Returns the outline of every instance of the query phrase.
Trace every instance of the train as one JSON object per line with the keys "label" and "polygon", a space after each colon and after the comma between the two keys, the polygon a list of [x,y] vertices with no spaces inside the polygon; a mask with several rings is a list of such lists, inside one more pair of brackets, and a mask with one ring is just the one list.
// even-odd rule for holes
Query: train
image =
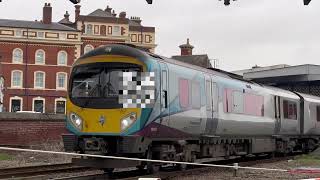
{"label": "train", "polygon": [[[285,90],[248,81],[237,75],[217,69],[204,68],[154,54],[131,46],[119,44],[112,44],[99,47],[81,56],[73,65],[69,81],[67,104],[67,114],[66,127],[72,133],[63,135],[64,147],[66,151],[93,154],[189,162],[200,162],[263,154],[269,155],[280,154],[284,155],[294,152],[310,152],[318,147],[320,132],[320,97]],[[124,162],[112,160],[88,158],[76,161],[87,165],[107,169],[111,169],[126,166],[134,166],[153,170],[160,165],[155,163],[133,162]]]}

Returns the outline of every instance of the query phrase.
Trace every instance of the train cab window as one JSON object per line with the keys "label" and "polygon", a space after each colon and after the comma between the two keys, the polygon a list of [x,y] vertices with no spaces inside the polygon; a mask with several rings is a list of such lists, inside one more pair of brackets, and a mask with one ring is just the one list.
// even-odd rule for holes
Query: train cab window
{"label": "train cab window", "polygon": [[283,110],[284,118],[287,119],[297,120],[297,106],[296,102],[285,100],[283,100]]}
{"label": "train cab window", "polygon": [[192,82],[192,107],[195,108],[200,108],[200,86],[198,82]]}
{"label": "train cab window", "polygon": [[179,82],[179,97],[180,105],[182,108],[186,108],[189,107],[189,84],[187,79],[180,79]]}
{"label": "train cab window", "polygon": [[316,113],[317,117],[317,122],[320,122],[320,106],[317,106],[316,110],[317,114]]}

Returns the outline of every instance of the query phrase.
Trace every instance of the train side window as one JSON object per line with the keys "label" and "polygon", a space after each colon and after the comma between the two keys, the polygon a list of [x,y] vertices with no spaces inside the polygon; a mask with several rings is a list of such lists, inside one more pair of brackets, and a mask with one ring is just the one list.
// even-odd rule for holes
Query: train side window
{"label": "train side window", "polygon": [[250,94],[246,93],[245,96],[244,110],[245,114],[249,115],[260,116],[264,116],[264,97],[259,95]]}
{"label": "train side window", "polygon": [[242,114],[244,111],[244,99],[243,92],[237,91],[233,91],[233,103],[232,112],[237,113],[238,113]]}
{"label": "train side window", "polygon": [[180,105],[182,108],[186,108],[189,107],[189,83],[187,79],[180,79],[179,82],[179,97]]}
{"label": "train side window", "polygon": [[297,120],[297,106],[296,102],[285,100],[283,100],[283,110],[284,118],[287,119]]}
{"label": "train side window", "polygon": [[210,81],[206,81],[206,102],[207,110],[210,111],[211,111],[212,107],[212,102],[211,87],[211,83]]}
{"label": "train side window", "polygon": [[192,82],[192,107],[195,108],[200,108],[200,86],[198,82]]}
{"label": "train side window", "polygon": [[317,122],[320,122],[320,106],[317,106],[316,110],[317,112],[316,116],[317,114]]}

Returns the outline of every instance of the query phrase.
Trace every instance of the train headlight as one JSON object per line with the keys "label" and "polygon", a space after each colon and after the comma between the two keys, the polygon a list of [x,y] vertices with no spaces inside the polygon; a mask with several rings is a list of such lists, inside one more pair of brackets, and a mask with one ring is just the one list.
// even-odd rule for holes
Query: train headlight
{"label": "train headlight", "polygon": [[130,126],[136,121],[137,117],[136,113],[130,113],[130,114],[121,120],[121,129],[122,131],[126,129]]}
{"label": "train headlight", "polygon": [[75,113],[71,112],[69,118],[70,116],[70,119],[74,126],[78,128],[80,131],[82,128],[82,119],[79,117],[81,116],[79,116]]}

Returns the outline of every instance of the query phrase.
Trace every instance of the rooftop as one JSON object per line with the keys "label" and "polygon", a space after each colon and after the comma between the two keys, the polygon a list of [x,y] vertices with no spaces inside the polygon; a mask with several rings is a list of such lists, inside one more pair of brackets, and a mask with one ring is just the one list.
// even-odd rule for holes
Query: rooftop
{"label": "rooftop", "polygon": [[77,31],[76,29],[69,27],[65,25],[53,22],[50,24],[45,24],[40,21],[32,21],[18,20],[0,19],[0,27],[6,27],[17,28],[21,28],[40,29],[51,30],[70,31]]}

